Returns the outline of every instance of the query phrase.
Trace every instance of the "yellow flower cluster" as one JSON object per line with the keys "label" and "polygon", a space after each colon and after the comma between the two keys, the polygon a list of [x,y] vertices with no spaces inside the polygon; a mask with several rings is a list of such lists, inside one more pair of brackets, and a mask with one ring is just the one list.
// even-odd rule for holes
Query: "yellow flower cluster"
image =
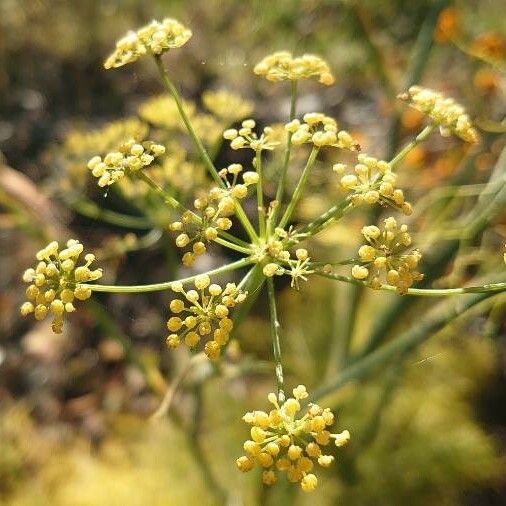
{"label": "yellow flower cluster", "polygon": [[327,85],[331,85],[336,81],[328,65],[323,59],[315,55],[307,54],[300,57],[294,57],[290,52],[284,51],[280,51],[267,56],[260,61],[254,68],[254,73],[258,75],[263,76],[268,80],[274,82],[289,80],[299,80],[299,79],[316,77],[320,83]]}
{"label": "yellow flower cluster", "polygon": [[30,284],[26,290],[27,301],[22,304],[20,311],[23,316],[33,313],[36,320],[43,320],[49,312],[53,315],[52,328],[54,333],[62,333],[64,314],[75,311],[74,300],[87,300],[91,295],[91,290],[80,285],[80,283],[85,283],[99,279],[102,275],[102,269],[90,270],[90,266],[96,257],[92,254],[85,254],[85,264],[76,266],[83,251],[83,245],[76,240],[72,239],[67,242],[66,247],[59,252],[59,245],[55,240],[36,253],[38,263],[35,268],[28,268],[23,275],[23,281]]}
{"label": "yellow flower cluster", "polygon": [[232,222],[229,217],[235,213],[235,199],[244,199],[247,195],[249,185],[254,184],[259,180],[257,172],[247,171],[242,174],[242,183],[237,183],[237,178],[244,168],[239,164],[231,164],[228,168],[220,170],[220,174],[224,179],[228,173],[234,176],[233,183],[226,188],[213,187],[206,196],[195,199],[194,203],[195,213],[188,211],[182,214],[181,221],[172,222],[169,227],[171,231],[178,232],[175,242],[177,247],[185,248],[192,243],[192,250],[185,253],[182,258],[184,266],[191,266],[197,257],[206,252],[206,242],[214,241],[218,236],[220,230],[229,230],[232,226]]}
{"label": "yellow flower cluster", "polygon": [[248,119],[243,121],[239,130],[233,128],[225,130],[223,134],[224,138],[231,141],[230,145],[232,149],[236,150],[244,148],[249,148],[257,152],[264,150],[272,150],[281,143],[273,139],[274,130],[270,126],[265,127],[260,137],[252,130],[257,125],[253,119]]}
{"label": "yellow flower cluster", "polygon": [[115,51],[105,60],[104,67],[107,69],[120,67],[126,64],[137,61],[140,57],[148,53],[159,55],[170,49],[181,47],[189,40],[192,35],[191,31],[175,19],[167,18],[160,22],[153,20],[151,23],[141,28],[135,32],[131,31],[117,42]]}
{"label": "yellow flower cluster", "polygon": [[285,131],[292,133],[291,140],[292,144],[298,145],[311,142],[317,147],[331,146],[354,151],[360,150],[360,146],[346,130],[339,130],[336,121],[332,118],[327,116],[322,113],[306,113],[303,118],[303,122],[297,119],[291,121],[285,125]]}
{"label": "yellow flower cluster", "polygon": [[252,114],[254,107],[253,102],[246,100],[239,95],[225,90],[220,90],[216,91],[205,91],[202,96],[202,101],[207,110],[208,110],[216,116],[230,124],[240,120]]}
{"label": "yellow flower cluster", "polygon": [[345,174],[347,166],[341,163],[334,164],[333,169],[337,174],[341,175],[340,184],[345,191],[352,192],[352,200],[353,204],[358,205],[365,203],[370,204],[374,204],[378,202],[383,205],[388,205],[394,207],[409,216],[412,212],[412,205],[405,201],[403,190],[396,188],[397,175],[392,171],[388,162],[374,158],[365,154],[358,154],[358,161],[359,163],[355,165],[354,170],[355,174]]}
{"label": "yellow flower cluster", "polygon": [[87,166],[92,173],[98,180],[98,186],[103,187],[108,186],[113,184],[123,177],[127,173],[136,172],[150,165],[156,157],[165,153],[165,147],[150,141],[146,141],[139,143],[133,140],[124,143],[120,146],[118,151],[108,153],[103,159],[99,156],[95,156],[89,161]]}
{"label": "yellow flower cluster", "polygon": [[271,262],[266,264],[263,269],[263,274],[267,277],[273,277],[279,275],[288,274],[291,278],[291,287],[299,290],[301,280],[306,282],[309,275],[315,273],[310,264],[310,258],[306,249],[300,248],[295,251],[295,258],[290,258],[290,253],[284,249],[282,241],[270,241],[266,249],[267,253],[271,259],[276,259],[278,262]]}
{"label": "yellow flower cluster", "polygon": [[277,396],[273,393],[268,394],[268,400],[275,406],[270,412],[258,411],[248,412],[242,419],[251,426],[251,440],[247,440],[244,444],[245,455],[237,459],[236,464],[241,472],[248,472],[257,465],[264,469],[262,476],[265,485],[273,485],[277,480],[277,472],[284,472],[291,483],[300,483],[301,488],[306,492],[314,491],[318,483],[316,475],[311,472],[316,461],[321,467],[329,467],[334,460],[334,456],[322,454],[322,447],[326,446],[333,440],[337,447],[344,446],[350,440],[350,433],[346,430],[338,434],[331,434],[328,429],[334,422],[334,416],[328,407],[324,409],[316,404],[310,404],[305,414],[298,418],[301,406],[299,401],[308,397],[305,385],[300,385],[293,389],[293,395],[280,405]]}
{"label": "yellow flower cluster", "polygon": [[463,106],[458,103],[452,98],[446,98],[442,94],[427,88],[416,86],[411,86],[407,92],[398,96],[403,100],[408,101],[411,106],[425,114],[440,128],[441,135],[446,137],[455,134],[466,142],[475,143],[479,141],[479,136]]}
{"label": "yellow flower cluster", "polygon": [[396,287],[400,294],[405,294],[410,286],[415,282],[423,279],[423,275],[415,270],[421,259],[421,254],[417,249],[405,254],[406,248],[410,246],[412,241],[405,224],[399,227],[394,217],[390,217],[384,220],[383,231],[374,225],[362,227],[362,233],[369,244],[359,247],[358,253],[361,263],[353,266],[352,271],[352,276],[360,280],[371,279],[372,286],[378,289],[381,285],[381,276],[383,271],[387,283]]}
{"label": "yellow flower cluster", "polygon": [[234,283],[228,283],[224,289],[219,284],[212,284],[208,275],[201,275],[194,280],[195,289],[185,291],[182,284],[178,282],[172,283],[171,288],[174,292],[182,294],[186,300],[174,299],[170,302],[169,307],[172,313],[178,315],[170,317],[166,326],[171,333],[166,339],[166,343],[169,348],[177,348],[183,341],[191,349],[195,349],[206,336],[213,336],[204,346],[204,351],[210,359],[215,360],[220,356],[221,348],[228,342],[230,332],[233,327],[233,322],[229,317],[230,311],[235,305],[243,302],[248,294],[239,289]]}

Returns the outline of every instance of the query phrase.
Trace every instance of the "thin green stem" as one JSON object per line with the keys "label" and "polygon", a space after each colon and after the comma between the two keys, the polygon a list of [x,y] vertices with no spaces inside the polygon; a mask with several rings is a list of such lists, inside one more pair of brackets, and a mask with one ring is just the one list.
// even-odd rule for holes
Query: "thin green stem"
{"label": "thin green stem", "polygon": [[[441,289],[408,288],[406,295],[429,297],[442,297],[456,295],[463,295],[473,293],[497,293],[506,291],[506,282],[499,282],[478,286],[474,286],[457,288]],[[314,273],[326,278],[362,286],[373,289],[377,289],[385,291],[398,292],[396,287],[391,285],[383,284],[378,287],[374,287],[368,282],[355,279],[354,278],[333,273],[328,273],[318,270]]]}
{"label": "thin green stem", "polygon": [[121,286],[93,284],[80,284],[80,286],[90,289],[95,292],[126,293],[140,293],[166,290],[170,289],[174,283],[179,282],[184,284],[192,282],[199,276],[205,274],[211,276],[239,269],[245,267],[254,263],[254,260],[250,258],[242,258],[242,259],[208,271],[204,273],[176,280],[153,284],[141,285],[125,285]]}
{"label": "thin green stem", "polygon": [[406,155],[415,147],[426,139],[431,134],[434,129],[436,125],[432,123],[425,127],[422,131],[400,150],[389,163],[392,168],[405,158]]}
{"label": "thin green stem", "polygon": [[[281,171],[275,198],[278,204],[276,208],[273,211],[271,222],[271,227],[274,228],[276,224],[283,200],[286,182],[286,180],[292,145],[291,140],[293,134],[291,132],[287,132],[286,148],[285,149],[283,164]],[[298,81],[296,80],[291,81],[291,90],[290,113],[289,121],[295,120],[296,113],[297,91],[297,85]]]}
{"label": "thin green stem", "polygon": [[241,223],[244,229],[252,242],[254,243],[258,242],[258,236],[252,224],[238,199],[234,199],[235,208],[235,212],[237,217]]}
{"label": "thin green stem", "polygon": [[177,89],[171,80],[166,69],[163,64],[161,57],[158,55],[153,55],[159,72],[165,86],[174,99],[175,102],[181,117],[196,148],[209,173],[218,185],[224,186],[224,182],[220,177],[214,165],[203,144],[196,134],[189,118],[184,108],[181,98]]}
{"label": "thin green stem", "polygon": [[347,198],[329,209],[314,221],[307,224],[298,232],[300,233],[309,236],[315,235],[335,220],[340,218],[354,207],[351,200]]}
{"label": "thin green stem", "polygon": [[262,167],[261,150],[257,150],[255,157],[255,168],[258,175],[258,181],[256,185],[257,201],[257,207],[260,237],[265,239],[266,233],[266,214],[264,205],[263,190]]}
{"label": "thin green stem", "polygon": [[280,336],[280,324],[278,319],[275,296],[274,283],[272,278],[268,278],[267,281],[268,294],[270,314],[271,324],[271,334],[273,345],[273,352],[275,363],[275,369],[277,381],[278,395],[279,400],[283,402],[285,398],[284,389],[284,381],[281,355]]}
{"label": "thin green stem", "polygon": [[318,147],[314,146],[311,152],[305,167],[303,171],[292,196],[291,200],[280,221],[279,227],[284,228],[289,221],[300,198],[303,192],[312,168],[314,165],[319,151]]}
{"label": "thin green stem", "polygon": [[249,255],[253,253],[253,251],[251,247],[244,247],[233,243],[223,238],[219,237],[213,241],[223,246],[238,252],[243,253]]}
{"label": "thin green stem", "polygon": [[[176,199],[170,195],[150,177],[146,173],[141,170],[135,173],[136,177],[144,182],[149,186],[163,198],[165,202],[173,208],[178,210],[182,212],[191,212]],[[198,221],[201,219],[193,213],[192,213]]]}

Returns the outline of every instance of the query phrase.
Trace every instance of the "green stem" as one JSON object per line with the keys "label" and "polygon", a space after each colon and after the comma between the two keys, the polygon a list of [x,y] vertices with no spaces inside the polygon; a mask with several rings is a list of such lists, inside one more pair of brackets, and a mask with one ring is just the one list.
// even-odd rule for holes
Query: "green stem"
{"label": "green stem", "polygon": [[[278,205],[273,211],[271,222],[272,229],[275,227],[282,203],[284,195],[288,166],[290,158],[292,144],[291,139],[293,134],[291,132],[287,132],[287,142],[284,155],[284,159],[276,194],[275,200],[277,201]],[[289,121],[295,120],[296,113],[297,91],[297,81],[291,81],[291,90],[290,113]]]}
{"label": "green stem", "polygon": [[[441,297],[455,295],[463,295],[473,293],[497,293],[506,291],[506,282],[499,282],[478,286],[443,289],[428,289],[408,288],[406,295],[429,297]],[[398,292],[396,287],[391,285],[383,284],[378,288],[374,287],[368,282],[355,279],[354,278],[333,273],[326,273],[322,271],[315,271],[316,274],[326,278],[362,286],[373,289],[377,289],[385,291]]]}
{"label": "green stem", "polygon": [[274,283],[272,278],[268,278],[267,281],[269,305],[271,324],[271,334],[273,345],[273,352],[275,363],[275,369],[277,381],[278,395],[280,402],[285,401],[283,369],[281,357],[280,334],[280,324],[278,319],[275,296]]}
{"label": "green stem", "polygon": [[260,237],[265,239],[266,233],[266,214],[264,204],[263,191],[262,168],[261,150],[257,150],[255,158],[255,168],[259,178],[256,186],[257,200],[257,207]]}
{"label": "green stem", "polygon": [[[170,195],[150,177],[146,173],[141,170],[135,173],[136,177],[144,182],[149,186],[163,198],[165,202],[173,208],[178,210],[182,212],[191,212],[176,199]],[[200,220],[200,218],[196,215],[194,215],[196,219]]]}
{"label": "green stem", "polygon": [[431,134],[434,129],[436,125],[432,123],[424,128],[416,137],[402,148],[389,163],[392,168],[405,158],[406,155],[416,146],[425,140]]}
{"label": "green stem", "polygon": [[310,236],[315,235],[336,219],[340,218],[354,207],[351,201],[347,198],[329,209],[318,218],[304,226],[298,233]]}
{"label": "green stem", "polygon": [[234,199],[235,208],[235,212],[237,217],[241,223],[244,229],[252,242],[254,243],[258,242],[258,236],[255,230],[243,208],[240,202],[236,199]]}
{"label": "green stem", "polygon": [[161,291],[170,289],[175,282],[179,282],[185,284],[193,281],[199,276],[205,274],[211,276],[239,269],[255,263],[251,258],[243,258],[235,262],[210,270],[206,272],[177,280],[169,281],[160,283],[143,285],[125,285],[121,286],[111,285],[89,284],[84,283],[79,285],[90,289],[95,292],[126,293],[140,293],[156,291]]}
{"label": "green stem", "polygon": [[323,397],[336,391],[349,382],[361,380],[378,368],[392,360],[400,354],[408,353],[436,332],[440,330],[477,304],[494,295],[492,292],[471,295],[463,301],[451,304],[446,301],[435,308],[426,318],[422,319],[396,339],[364,357],[344,370],[332,381],[315,391],[311,397],[311,401],[317,401]]}
{"label": "green stem", "polygon": [[319,151],[318,147],[314,146],[311,152],[305,167],[303,171],[292,196],[292,198],[279,223],[279,227],[284,228],[289,221],[300,198],[302,194],[308,179],[309,175],[314,164]]}
{"label": "green stem", "polygon": [[203,144],[196,134],[189,118],[184,108],[181,98],[177,89],[171,80],[166,69],[163,64],[161,57],[158,55],[153,55],[159,72],[165,86],[174,99],[180,115],[197,150],[208,171],[219,186],[224,186],[224,182],[220,177],[216,169]]}
{"label": "green stem", "polygon": [[233,243],[223,238],[219,237],[213,240],[215,242],[223,246],[238,252],[244,253],[248,255],[252,254],[253,250],[249,247],[244,247]]}

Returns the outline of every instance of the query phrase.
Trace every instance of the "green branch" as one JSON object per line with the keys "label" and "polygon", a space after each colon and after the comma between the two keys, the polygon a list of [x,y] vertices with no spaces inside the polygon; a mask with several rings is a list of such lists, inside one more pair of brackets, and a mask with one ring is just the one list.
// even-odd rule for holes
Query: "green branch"
{"label": "green branch", "polygon": [[[506,282],[499,282],[478,286],[474,286],[458,288],[438,289],[408,288],[406,295],[429,297],[442,297],[456,295],[463,295],[473,293],[498,293],[506,291]],[[323,277],[369,288],[379,290],[394,292],[398,293],[397,287],[391,285],[383,284],[378,287],[373,287],[370,282],[358,280],[354,278],[333,273],[328,273],[321,271],[315,271],[315,273]]]}
{"label": "green branch", "polygon": [[313,146],[312,150],[295,189],[289,204],[279,223],[279,227],[284,228],[289,221],[299,200],[301,197],[311,170],[315,163],[319,151],[319,147]]}
{"label": "green branch", "polygon": [[[280,211],[284,195],[288,166],[290,158],[292,145],[291,140],[293,134],[291,132],[287,132],[286,148],[285,149],[283,164],[279,179],[275,200],[277,201],[278,205],[273,211],[271,222],[272,228],[276,227],[276,222]],[[297,91],[297,81],[295,80],[291,82],[291,90],[290,113],[289,121],[295,120],[296,113]]]}
{"label": "green branch", "polygon": [[268,278],[267,281],[268,294],[270,314],[271,326],[271,334],[273,346],[273,352],[275,363],[275,368],[277,381],[278,395],[279,400],[283,402],[285,398],[284,389],[284,382],[280,342],[280,324],[278,319],[275,296],[274,283],[272,278]]}
{"label": "green branch", "polygon": [[169,281],[160,283],[143,285],[125,285],[121,286],[111,285],[89,284],[84,283],[79,285],[90,289],[95,292],[126,293],[140,293],[166,290],[170,289],[175,282],[179,282],[184,284],[192,282],[199,276],[206,274],[211,276],[239,269],[255,263],[251,258],[243,258],[237,261],[206,272],[177,280]]}
{"label": "green branch", "polygon": [[196,148],[201,158],[210,174],[218,185],[224,186],[224,182],[220,177],[216,169],[203,144],[196,134],[189,118],[184,108],[181,98],[177,89],[171,80],[163,64],[161,57],[158,55],[154,55],[154,57],[158,70],[166,88],[173,97],[181,117]]}

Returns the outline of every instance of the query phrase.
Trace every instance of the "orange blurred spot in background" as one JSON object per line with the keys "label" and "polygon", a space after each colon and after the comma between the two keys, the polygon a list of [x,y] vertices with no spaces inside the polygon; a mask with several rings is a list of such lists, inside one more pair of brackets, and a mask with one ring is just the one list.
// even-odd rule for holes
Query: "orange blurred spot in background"
{"label": "orange blurred spot in background", "polygon": [[434,36],[435,41],[439,43],[443,43],[452,40],[458,34],[460,27],[460,21],[458,13],[455,8],[450,7],[443,10],[439,15],[437,25]]}
{"label": "orange blurred spot in background", "polygon": [[474,76],[473,83],[475,88],[483,95],[488,94],[494,92],[498,88],[499,84],[499,77],[496,71],[487,68],[482,68],[477,71]]}
{"label": "orange blurred spot in background", "polygon": [[506,59],[506,39],[502,36],[493,32],[489,32],[477,36],[470,45],[470,51],[474,53],[498,60],[502,60]]}

